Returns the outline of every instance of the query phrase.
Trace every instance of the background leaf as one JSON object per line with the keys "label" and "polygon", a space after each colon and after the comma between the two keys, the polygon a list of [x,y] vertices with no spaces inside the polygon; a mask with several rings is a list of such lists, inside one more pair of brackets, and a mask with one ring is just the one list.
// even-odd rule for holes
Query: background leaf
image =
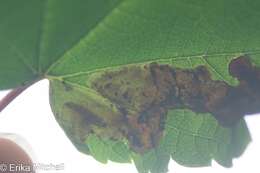
{"label": "background leaf", "polygon": [[23,84],[24,83],[30,83],[38,78],[42,78],[47,68],[64,54],[69,49],[79,41],[83,36],[88,34],[120,1],[118,0],[76,0],[72,1],[68,0],[28,0],[24,1],[14,0],[2,0],[0,3],[0,59],[2,61],[0,64],[0,89],[6,89],[15,87]]}
{"label": "background leaf", "polygon": [[[0,89],[6,89],[16,87],[24,83],[29,83],[39,78],[51,76],[74,75],[102,68],[125,64],[142,62],[154,60],[166,61],[170,63],[190,65],[185,62],[179,62],[182,58],[191,59],[191,64],[208,64],[216,73],[226,71],[223,67],[230,58],[247,53],[259,64],[259,36],[260,32],[259,9],[260,5],[258,1],[234,0],[205,1],[201,0],[195,1],[165,0],[162,4],[155,0],[77,0],[73,1],[67,0],[41,0],[13,1],[3,0],[0,5],[1,14],[0,21],[0,49],[1,53],[0,58],[5,62],[0,64]],[[216,66],[215,61],[221,61],[222,65]],[[229,81],[227,74],[224,78]],[[48,76],[44,75],[47,71]]]}

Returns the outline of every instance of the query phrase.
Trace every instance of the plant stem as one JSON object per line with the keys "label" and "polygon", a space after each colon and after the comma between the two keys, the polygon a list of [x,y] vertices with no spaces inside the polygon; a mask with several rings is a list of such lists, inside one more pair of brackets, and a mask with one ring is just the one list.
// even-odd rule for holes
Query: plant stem
{"label": "plant stem", "polygon": [[25,90],[31,85],[26,85],[24,86],[23,86],[16,88],[11,91],[1,100],[0,101],[0,114],[11,102]]}

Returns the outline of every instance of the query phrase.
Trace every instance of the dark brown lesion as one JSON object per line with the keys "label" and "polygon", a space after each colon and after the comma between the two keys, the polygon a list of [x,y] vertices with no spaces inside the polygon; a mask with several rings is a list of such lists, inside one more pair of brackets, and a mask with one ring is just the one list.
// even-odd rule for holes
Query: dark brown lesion
{"label": "dark brown lesion", "polygon": [[164,124],[166,118],[167,110],[181,108],[187,108],[198,113],[203,113],[207,112],[212,114],[223,126],[232,126],[238,122],[244,115],[260,112],[260,69],[254,66],[246,56],[242,56],[230,62],[229,69],[231,75],[239,80],[239,86],[231,86],[223,81],[213,80],[208,69],[204,66],[200,66],[194,69],[188,69],[174,68],[168,65],[162,65],[155,63],[148,64],[143,66],[129,66],[117,71],[109,71],[104,73],[101,77],[94,81],[92,87],[118,107],[124,117],[122,125],[118,125],[118,128],[130,142],[130,146],[136,151],[140,153],[157,146],[163,134]]}
{"label": "dark brown lesion", "polygon": [[218,103],[212,107],[212,113],[223,125],[229,126],[234,124],[245,115],[259,113],[260,111],[260,68],[253,65],[250,61],[248,57],[243,56],[233,60],[229,66],[229,71],[232,76],[237,78],[240,82],[238,86],[234,87],[228,87],[228,90],[225,96],[219,99]]}
{"label": "dark brown lesion", "polygon": [[139,153],[142,153],[148,149],[156,147],[158,144],[163,132],[163,128],[162,121],[163,123],[166,117],[166,110],[158,106],[157,106],[143,112],[139,114],[134,115],[128,114],[127,117],[127,121],[126,121],[128,129],[127,130],[126,136],[128,139],[132,148]]}
{"label": "dark brown lesion", "polygon": [[105,127],[106,125],[105,121],[101,118],[93,113],[85,107],[80,105],[73,102],[66,102],[64,105],[68,108],[74,111],[75,112],[79,115],[81,115],[81,120],[85,122],[83,123],[87,126],[90,125],[94,125],[102,127]]}

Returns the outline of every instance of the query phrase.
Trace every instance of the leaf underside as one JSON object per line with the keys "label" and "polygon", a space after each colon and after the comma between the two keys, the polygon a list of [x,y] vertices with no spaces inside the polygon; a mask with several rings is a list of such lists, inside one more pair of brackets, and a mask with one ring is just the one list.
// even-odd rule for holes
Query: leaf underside
{"label": "leaf underside", "polygon": [[[185,166],[209,166],[212,158],[225,167],[231,167],[233,157],[240,157],[251,139],[243,117],[246,113],[255,113],[259,111],[260,51],[260,2],[243,0],[195,0],[166,0],[162,2],[155,0],[73,0],[29,0],[25,1],[13,0],[1,0],[0,6],[0,89],[8,89],[32,83],[43,78],[50,79],[50,103],[56,119],[74,144],[81,151],[104,163],[110,160],[123,163],[134,162],[139,172],[166,173],[170,158]],[[147,97],[142,96],[143,91],[146,91]]]}
{"label": "leaf underside", "polygon": [[[97,72],[85,77],[86,85],[76,85],[67,81],[52,81],[50,93],[52,108],[57,120],[75,145],[81,151],[91,155],[99,161],[105,163],[109,160],[126,163],[133,160],[139,172],[152,172],[156,173],[167,172],[167,166],[170,158],[185,166],[210,166],[212,158],[227,168],[232,165],[232,159],[242,154],[250,140],[250,136],[246,125],[242,117],[246,110],[259,112],[259,69],[249,64],[248,58],[240,57],[230,63],[230,70],[234,76],[238,75],[239,86],[231,86],[224,82],[210,79],[210,73],[202,66],[192,70],[191,69],[173,68],[168,65],[153,64],[124,67],[111,71]],[[237,71],[237,65],[242,71],[250,70],[254,71],[258,81],[251,86],[251,82],[243,79]]]}

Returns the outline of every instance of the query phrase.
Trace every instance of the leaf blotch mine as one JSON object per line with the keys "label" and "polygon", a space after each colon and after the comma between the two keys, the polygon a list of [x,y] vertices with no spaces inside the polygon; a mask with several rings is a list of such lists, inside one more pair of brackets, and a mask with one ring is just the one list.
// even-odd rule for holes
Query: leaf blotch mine
{"label": "leaf blotch mine", "polygon": [[[228,85],[225,81],[213,80],[208,69],[204,66],[199,66],[193,69],[188,69],[176,68],[169,65],[153,63],[142,65],[133,65],[125,66],[115,70],[111,70],[103,72],[92,80],[91,87],[118,108],[120,118],[113,126],[124,138],[128,139],[131,148],[138,153],[143,153],[148,150],[157,146],[163,135],[167,113],[169,109],[179,109],[186,108],[198,113],[210,113],[218,120],[220,124],[226,127],[233,127],[244,115],[260,112],[260,93],[259,89],[260,83],[260,69],[254,66],[246,56],[241,56],[231,61],[229,65],[229,71],[231,75],[239,80],[239,85],[235,86]],[[85,117],[86,123],[102,126],[106,123],[93,114],[83,107],[68,102],[66,106]],[[117,137],[109,136],[113,139],[117,139]]]}

